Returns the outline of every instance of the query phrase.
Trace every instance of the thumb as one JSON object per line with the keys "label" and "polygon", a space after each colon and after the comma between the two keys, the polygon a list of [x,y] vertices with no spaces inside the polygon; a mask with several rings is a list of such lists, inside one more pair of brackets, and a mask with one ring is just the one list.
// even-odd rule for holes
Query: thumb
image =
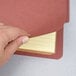
{"label": "thumb", "polygon": [[14,53],[18,48],[18,47],[24,43],[25,43],[30,39],[26,36],[21,36],[23,37],[20,37],[8,44],[6,48],[5,49],[5,53],[6,59],[8,56],[8,59],[11,55],[12,57],[12,53],[13,55]]}

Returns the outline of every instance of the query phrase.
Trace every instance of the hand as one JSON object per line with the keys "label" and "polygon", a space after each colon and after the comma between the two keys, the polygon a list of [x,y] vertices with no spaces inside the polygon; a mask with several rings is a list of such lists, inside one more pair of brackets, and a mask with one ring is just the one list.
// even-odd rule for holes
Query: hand
{"label": "hand", "polygon": [[1,66],[6,63],[15,52],[20,45],[22,45],[22,44],[27,42],[29,38],[28,37],[29,33],[28,35],[24,30],[19,29],[19,28],[5,25],[2,23],[0,23],[0,66]]}

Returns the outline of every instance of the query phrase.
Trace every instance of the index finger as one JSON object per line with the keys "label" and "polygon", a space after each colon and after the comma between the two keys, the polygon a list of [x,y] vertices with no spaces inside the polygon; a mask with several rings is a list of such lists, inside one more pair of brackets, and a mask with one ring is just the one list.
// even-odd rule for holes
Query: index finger
{"label": "index finger", "polygon": [[3,51],[1,49],[4,49],[8,43],[12,41],[21,36],[29,36],[29,34],[25,31],[16,27],[7,26],[7,28],[4,28],[4,25],[2,29],[0,29],[0,36],[1,34],[0,38],[0,50]]}

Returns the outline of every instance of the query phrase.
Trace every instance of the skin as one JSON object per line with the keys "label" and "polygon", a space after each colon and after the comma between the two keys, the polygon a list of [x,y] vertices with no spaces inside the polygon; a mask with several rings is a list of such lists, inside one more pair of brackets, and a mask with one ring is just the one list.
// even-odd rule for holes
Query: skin
{"label": "skin", "polygon": [[5,25],[2,23],[0,23],[0,67],[4,65],[4,64],[8,62],[8,61],[18,48],[18,47],[24,43],[26,43],[27,42],[29,38],[28,39],[29,34],[25,33],[27,32],[19,28],[10,26],[9,25]]}

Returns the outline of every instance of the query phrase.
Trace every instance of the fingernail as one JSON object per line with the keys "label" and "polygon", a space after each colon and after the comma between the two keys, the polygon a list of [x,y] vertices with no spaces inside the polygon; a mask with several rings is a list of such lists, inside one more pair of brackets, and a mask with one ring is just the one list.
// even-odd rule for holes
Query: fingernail
{"label": "fingernail", "polygon": [[22,42],[23,44],[27,42],[29,39],[29,37],[27,36],[23,36],[22,38],[21,36]]}

